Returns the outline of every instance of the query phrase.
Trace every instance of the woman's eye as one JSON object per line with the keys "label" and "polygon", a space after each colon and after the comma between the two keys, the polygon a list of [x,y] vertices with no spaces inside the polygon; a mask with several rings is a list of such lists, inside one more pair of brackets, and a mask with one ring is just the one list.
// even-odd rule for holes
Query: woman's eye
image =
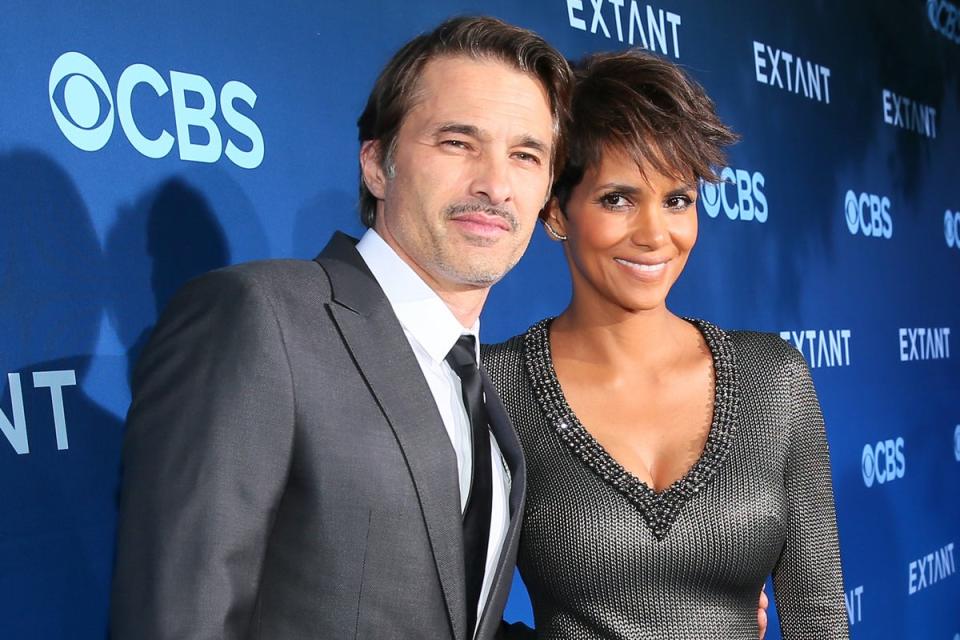
{"label": "woman's eye", "polygon": [[607,208],[616,209],[622,209],[630,204],[628,200],[620,193],[611,193],[604,195],[601,199],[601,204]]}
{"label": "woman's eye", "polygon": [[681,196],[672,196],[665,201],[668,208],[676,210],[685,210],[691,206],[694,202],[694,200],[688,196],[683,195]]}

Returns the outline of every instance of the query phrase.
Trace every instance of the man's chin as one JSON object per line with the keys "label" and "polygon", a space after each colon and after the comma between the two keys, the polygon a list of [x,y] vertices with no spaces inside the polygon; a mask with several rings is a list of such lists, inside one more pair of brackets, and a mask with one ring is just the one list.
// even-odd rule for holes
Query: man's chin
{"label": "man's chin", "polygon": [[482,271],[480,272],[473,272],[466,274],[462,274],[460,281],[467,286],[478,288],[489,288],[501,280],[506,273],[501,271],[496,272]]}
{"label": "man's chin", "polygon": [[502,279],[509,269],[501,266],[496,267],[492,265],[477,265],[475,264],[467,265],[460,264],[446,270],[451,279],[465,287],[470,288],[488,288]]}

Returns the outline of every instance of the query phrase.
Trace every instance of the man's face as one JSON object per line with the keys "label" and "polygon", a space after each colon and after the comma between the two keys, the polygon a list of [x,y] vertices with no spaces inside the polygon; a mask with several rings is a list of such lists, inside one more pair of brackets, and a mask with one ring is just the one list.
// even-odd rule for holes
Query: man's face
{"label": "man's face", "polygon": [[400,128],[387,172],[381,169],[375,143],[366,143],[361,153],[365,182],[380,202],[375,230],[436,291],[458,291],[490,287],[516,263],[528,244],[550,186],[553,125],[548,96],[543,86],[534,78],[497,61],[479,61],[463,57],[444,57],[428,62],[419,80],[417,95]]}

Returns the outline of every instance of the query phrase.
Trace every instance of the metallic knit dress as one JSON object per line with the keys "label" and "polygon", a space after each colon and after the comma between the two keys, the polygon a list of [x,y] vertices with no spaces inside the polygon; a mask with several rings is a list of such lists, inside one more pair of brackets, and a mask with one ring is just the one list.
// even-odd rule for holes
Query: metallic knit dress
{"label": "metallic knit dress", "polygon": [[691,320],[702,333],[713,357],[715,380],[714,416],[702,455],[685,476],[658,494],[618,464],[581,424],[567,404],[554,371],[549,346],[549,319],[532,326],[526,334],[484,349],[484,363],[519,434],[527,462],[527,493],[518,563],[533,603],[537,639],[758,640],[757,609],[760,587],[772,572],[783,640],[828,640],[848,638],[828,449],[820,407],[803,356],[777,336],[750,332],[726,332],[705,321]]}

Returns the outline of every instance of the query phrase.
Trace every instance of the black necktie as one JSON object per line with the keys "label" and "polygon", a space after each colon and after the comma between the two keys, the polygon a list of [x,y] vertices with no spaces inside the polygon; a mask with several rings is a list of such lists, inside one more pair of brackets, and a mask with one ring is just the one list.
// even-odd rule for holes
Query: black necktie
{"label": "black necktie", "polygon": [[482,383],[476,359],[476,344],[473,335],[461,335],[445,359],[461,379],[462,397],[471,424],[473,471],[471,487],[462,522],[463,529],[467,606],[468,636],[473,638],[486,561],[490,527],[492,494],[492,478],[490,442],[487,414],[483,399]]}

